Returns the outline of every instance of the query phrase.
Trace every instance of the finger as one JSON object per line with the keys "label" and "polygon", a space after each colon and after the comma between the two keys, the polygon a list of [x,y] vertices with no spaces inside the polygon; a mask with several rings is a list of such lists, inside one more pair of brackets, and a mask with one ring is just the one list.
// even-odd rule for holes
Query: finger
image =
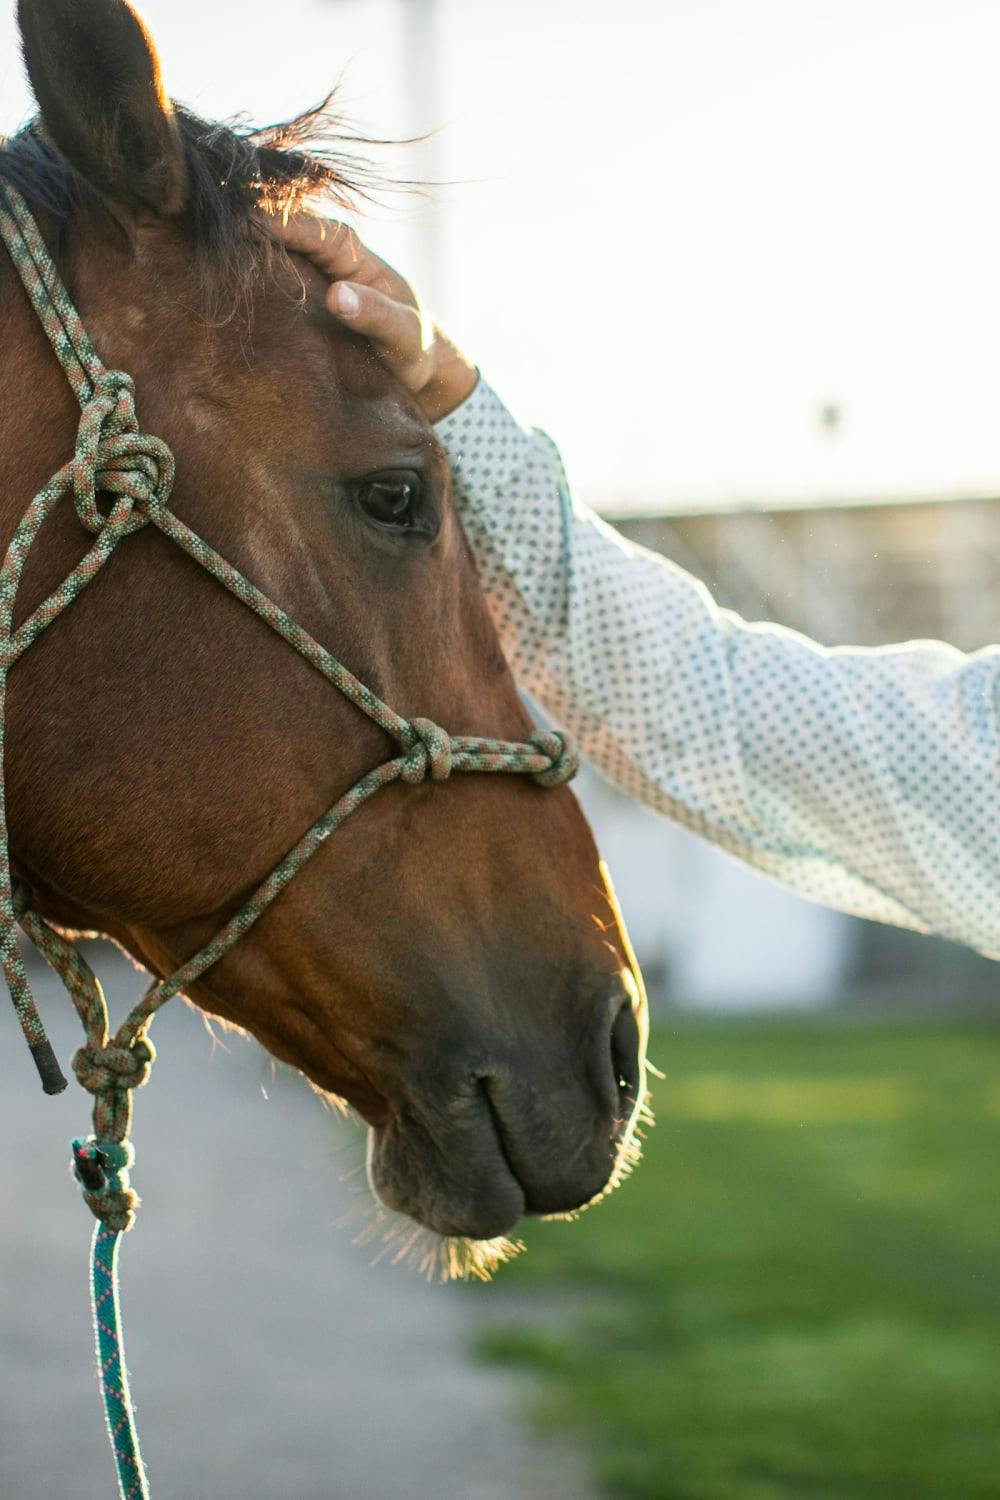
{"label": "finger", "polygon": [[283,220],[277,217],[269,217],[266,222],[271,237],[283,245],[289,251],[307,256],[318,268],[331,277],[355,276],[366,261],[377,262],[377,258],[366,247],[351,227],[339,221],[325,219],[306,213],[298,213]]}
{"label": "finger", "polygon": [[433,334],[418,308],[401,302],[372,287],[349,280],[333,282],[326,295],[327,307],[342,323],[367,338],[375,347],[379,355],[409,389],[418,390],[427,382],[432,366],[430,344]]}
{"label": "finger", "polygon": [[350,279],[376,288],[402,301],[416,302],[415,296],[406,281],[383,260],[366,246],[351,227],[338,221],[322,219],[312,215],[302,213],[288,217],[287,223],[277,219],[268,222],[274,237],[289,250],[307,256],[329,279]]}

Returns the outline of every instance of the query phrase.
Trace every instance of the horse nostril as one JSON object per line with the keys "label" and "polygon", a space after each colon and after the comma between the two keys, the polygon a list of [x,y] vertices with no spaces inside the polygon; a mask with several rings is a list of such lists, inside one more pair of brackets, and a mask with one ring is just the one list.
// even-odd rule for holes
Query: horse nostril
{"label": "horse nostril", "polygon": [[636,1099],[639,1083],[639,1031],[631,1003],[626,1000],[620,1008],[611,1028],[610,1043],[611,1061],[619,1096],[632,1100]]}

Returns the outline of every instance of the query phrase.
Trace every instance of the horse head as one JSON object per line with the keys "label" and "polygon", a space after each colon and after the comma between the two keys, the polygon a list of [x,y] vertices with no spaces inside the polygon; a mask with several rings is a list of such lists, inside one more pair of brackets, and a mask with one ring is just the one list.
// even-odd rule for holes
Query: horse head
{"label": "horse head", "polygon": [[[266,218],[323,191],[342,197],[350,185],[342,157],[309,152],[302,143],[318,116],[256,135],[205,123],[166,98],[152,44],[125,0],[20,0],[19,20],[39,117],[0,149],[0,177],[26,196],[103,362],[134,377],[141,427],[166,441],[177,462],[171,507],[401,716],[430,724],[419,765],[349,818],[241,941],[189,988],[193,1003],[252,1034],[321,1090],[349,1102],[370,1126],[369,1177],[380,1200],[440,1233],[481,1240],[507,1232],[522,1215],[568,1212],[600,1196],[627,1158],[644,1092],[642,990],[591,835],[572,793],[518,776],[448,775],[432,730],[524,741],[533,728],[512,681],[451,500],[448,462],[425,417],[364,344],[326,314],[320,275],[270,242]],[[154,975],[166,975],[206,941],[328,805],[395,750],[386,734],[150,525],[123,540],[99,578],[40,639],[11,675],[6,731],[11,863],[52,923],[107,933]],[[5,399],[0,409],[0,492],[8,537],[33,493],[72,452],[79,410],[6,257],[0,257]],[[26,612],[78,562],[88,540],[70,503],[50,517],[23,576]]]}

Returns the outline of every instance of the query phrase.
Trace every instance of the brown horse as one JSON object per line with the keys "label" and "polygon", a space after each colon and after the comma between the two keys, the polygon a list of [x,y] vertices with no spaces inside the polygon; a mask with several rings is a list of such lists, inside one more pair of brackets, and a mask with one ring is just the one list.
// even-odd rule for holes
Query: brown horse
{"label": "brown horse", "polygon": [[[316,114],[257,135],[206,124],[166,100],[150,40],[124,0],[20,0],[19,19],[39,119],[0,148],[0,176],[27,196],[102,359],[135,377],[142,428],[167,440],[178,462],[173,508],[401,714],[429,716],[452,732],[522,739],[531,727],[504,660],[450,499],[448,463],[426,419],[365,345],[328,317],[318,274],[271,244],[265,221],[320,191],[342,201],[352,185],[342,154],[307,153],[302,141],[324,121]],[[572,795],[513,777],[472,776],[387,789],[344,825],[245,938],[190,990],[199,1007],[247,1030],[320,1089],[347,1100],[371,1126],[370,1179],[380,1200],[442,1234],[482,1239],[507,1232],[522,1215],[567,1212],[599,1195],[625,1160],[643,1088],[641,993],[586,824]],[[7,730],[12,861],[40,911],[59,926],[103,931],[159,977],[199,948],[332,800],[393,751],[385,737],[273,634],[150,527],[125,541],[96,582],[21,662],[12,676]],[[0,492],[7,538],[31,496],[72,451],[78,409],[5,254],[0,256],[4,401],[0,407]],[[47,524],[24,577],[25,612],[63,578],[88,541],[68,503]]]}

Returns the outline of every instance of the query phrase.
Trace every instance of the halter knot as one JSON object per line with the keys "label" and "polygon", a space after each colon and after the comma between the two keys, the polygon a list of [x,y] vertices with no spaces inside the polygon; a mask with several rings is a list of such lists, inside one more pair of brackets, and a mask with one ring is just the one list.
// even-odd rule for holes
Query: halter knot
{"label": "halter knot", "polygon": [[[175,468],[172,453],[161,439],[138,431],[132,378],[125,372],[105,369],[94,381],[91,396],[83,403],[71,472],[75,509],[82,524],[97,536],[111,522],[120,536],[131,534],[146,524],[145,510],[165,505],[173,487]],[[113,495],[117,502],[107,517],[97,507],[98,493]]]}
{"label": "halter knot", "polygon": [[114,1142],[91,1136],[76,1138],[71,1142],[73,1170],[86,1202],[95,1216],[110,1229],[125,1233],[132,1227],[139,1198],[129,1183],[128,1172],[134,1161],[133,1149],[129,1141]]}
{"label": "halter knot", "polygon": [[575,776],[579,768],[579,754],[571,738],[559,732],[538,730],[528,737],[528,743],[535,747],[549,762],[549,766],[533,773],[532,778],[538,785],[548,788],[565,784]]}
{"label": "halter knot", "polygon": [[415,718],[408,723],[413,736],[411,744],[406,747],[405,764],[399,778],[405,783],[412,785],[421,783],[429,772],[434,781],[445,781],[452,772],[452,738],[439,726],[426,718]]}
{"label": "halter knot", "polygon": [[101,1046],[88,1043],[78,1049],[73,1058],[72,1064],[76,1077],[83,1088],[95,1095],[131,1090],[142,1086],[147,1080],[156,1054],[152,1044],[144,1039],[139,1039],[127,1046],[113,1043]]}

